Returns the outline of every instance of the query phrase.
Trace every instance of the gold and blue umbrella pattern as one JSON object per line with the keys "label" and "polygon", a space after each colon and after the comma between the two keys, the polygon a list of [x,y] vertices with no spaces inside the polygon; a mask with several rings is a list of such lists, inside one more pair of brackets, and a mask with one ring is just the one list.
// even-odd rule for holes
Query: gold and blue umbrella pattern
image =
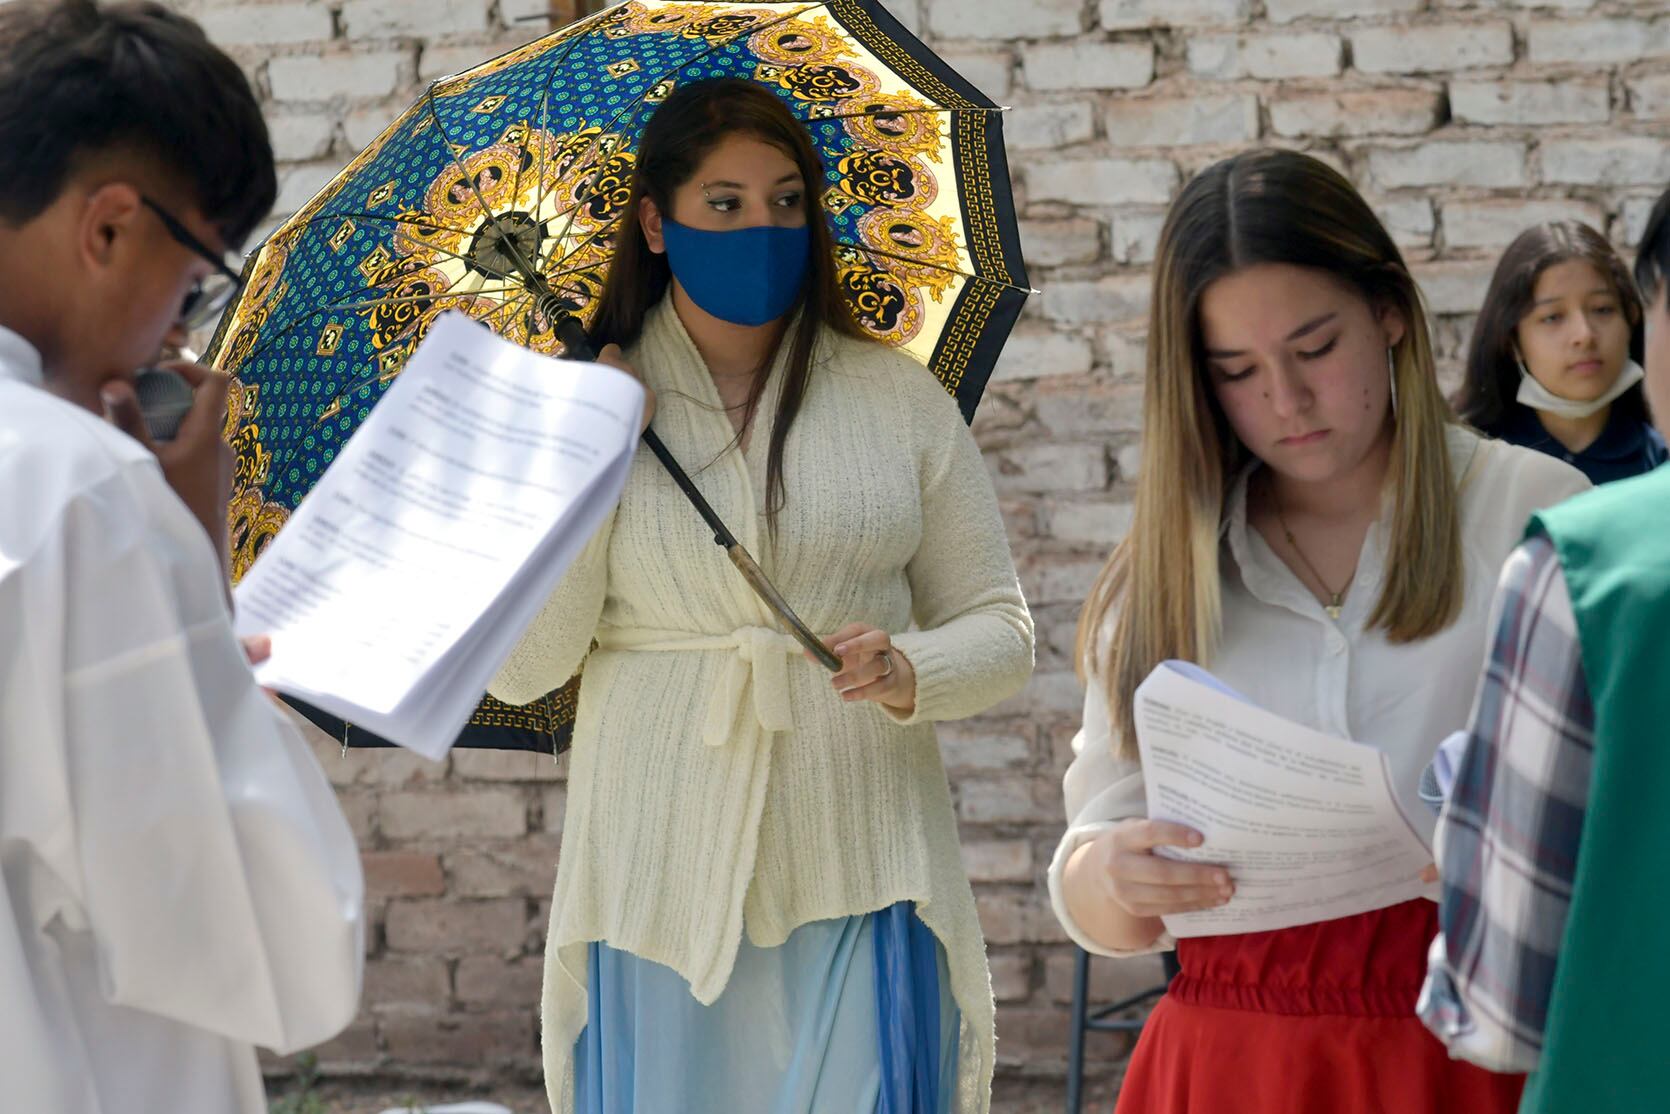
{"label": "gold and blue umbrella pattern", "polygon": [[[607,272],[616,226],[630,194],[638,135],[655,108],[680,84],[724,75],[749,79],[769,87],[805,122],[826,170],[821,192],[836,246],[838,279],[859,323],[877,339],[911,354],[937,376],[970,417],[1027,293],[997,107],[900,26],[875,0],[767,0],[750,4],[630,0],[470,70],[439,81],[249,258],[244,292],[221,322],[205,358],[234,377],[226,433],[236,455],[231,521],[232,576],[240,579],[393,380],[440,312],[460,310],[531,350],[561,354],[553,319],[567,312],[587,320]],[[573,715],[574,684],[525,710],[486,700],[460,744],[560,750]]]}

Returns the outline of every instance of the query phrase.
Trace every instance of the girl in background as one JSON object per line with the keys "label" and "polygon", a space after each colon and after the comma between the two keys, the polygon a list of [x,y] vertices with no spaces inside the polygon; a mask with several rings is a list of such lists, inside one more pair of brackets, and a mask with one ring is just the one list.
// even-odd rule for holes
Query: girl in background
{"label": "girl in background", "polygon": [[1463,418],[1484,433],[1555,456],[1580,469],[1595,485],[1636,475],[1657,467],[1667,456],[1665,441],[1650,423],[1641,390],[1642,306],[1628,271],[1609,243],[1598,232],[1579,222],[1550,222],[1527,229],[1507,248],[1497,266],[1472,335],[1463,389],[1457,404]]}

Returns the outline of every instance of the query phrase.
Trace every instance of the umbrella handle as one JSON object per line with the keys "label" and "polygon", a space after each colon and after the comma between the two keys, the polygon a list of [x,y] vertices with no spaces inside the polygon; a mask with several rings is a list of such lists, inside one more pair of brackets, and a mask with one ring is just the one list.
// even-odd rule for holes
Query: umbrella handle
{"label": "umbrella handle", "polygon": [[728,557],[753,590],[787,625],[792,636],[832,673],[841,671],[844,663],[799,618],[766,576],[750,553],[740,543],[725,547]]}
{"label": "umbrella handle", "polygon": [[[739,543],[653,429],[645,428],[642,441],[658,459],[713,533],[715,543],[724,549],[732,562],[761,600],[783,620],[792,635],[831,673],[840,672],[843,663],[795,613],[744,546]],[[579,319],[566,314],[557,322],[556,333],[568,356],[575,359],[595,359],[595,350]]]}

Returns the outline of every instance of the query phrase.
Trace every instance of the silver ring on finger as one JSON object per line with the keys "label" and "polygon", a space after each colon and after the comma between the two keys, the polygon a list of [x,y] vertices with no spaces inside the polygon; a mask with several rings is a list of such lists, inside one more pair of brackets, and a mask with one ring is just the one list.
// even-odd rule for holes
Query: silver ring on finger
{"label": "silver ring on finger", "polygon": [[895,670],[894,664],[890,650],[882,650],[879,655],[885,667],[884,671],[879,675],[878,679],[885,679],[892,676]]}

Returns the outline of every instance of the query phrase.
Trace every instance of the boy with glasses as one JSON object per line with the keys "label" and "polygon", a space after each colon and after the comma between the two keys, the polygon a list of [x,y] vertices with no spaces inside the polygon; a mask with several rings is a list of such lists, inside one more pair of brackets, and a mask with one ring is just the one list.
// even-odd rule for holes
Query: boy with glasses
{"label": "boy with glasses", "polygon": [[0,411],[0,1109],[64,1114],[257,1114],[267,1109],[252,1045],[288,1051],[329,1038],[354,1016],[361,972],[363,880],[351,833],[311,752],[253,679],[230,623],[223,571],[230,454],[220,437],[227,387],[219,374],[176,363],[196,391],[176,439],[152,445],[139,416],[131,378],[188,324],[208,321],[236,292],[237,267],[225,259],[272,206],[276,189],[269,139],[246,78],[193,24],[157,4],[0,3]]}

